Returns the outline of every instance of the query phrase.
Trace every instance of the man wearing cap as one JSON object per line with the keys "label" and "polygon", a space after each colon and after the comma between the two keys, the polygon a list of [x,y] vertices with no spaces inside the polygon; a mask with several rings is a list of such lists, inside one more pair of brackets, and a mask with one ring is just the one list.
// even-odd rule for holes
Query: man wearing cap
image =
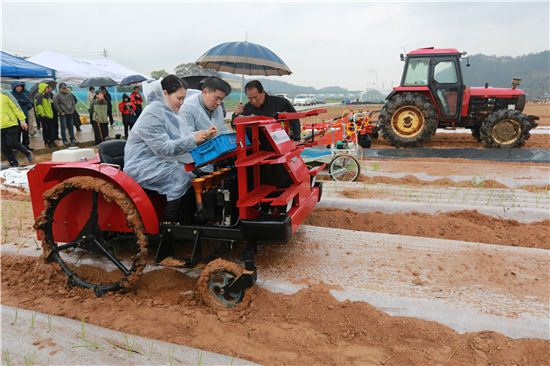
{"label": "man wearing cap", "polygon": [[53,102],[55,107],[58,112],[60,118],[61,132],[63,142],[67,147],[69,144],[68,140],[67,142],[66,130],[68,130],[70,139],[70,144],[74,146],[77,142],[74,135],[73,115],[74,115],[76,105],[75,101],[76,99],[67,87],[67,84],[63,82],[59,84],[59,93],[54,97]]}
{"label": "man wearing cap", "polygon": [[224,113],[221,105],[223,100],[231,91],[231,86],[223,80],[217,77],[208,77],[203,81],[201,93],[197,92],[185,98],[184,104],[181,108],[179,113],[190,127],[194,131],[206,130],[213,125],[217,128],[219,133],[227,132],[229,129],[224,120]]}
{"label": "man wearing cap", "polygon": [[[256,80],[252,80],[245,85],[245,92],[249,102],[245,105],[239,103],[236,107],[232,119],[240,115],[246,116],[255,115],[274,117],[280,112],[290,112],[295,113],[296,111],[292,104],[285,98],[270,95],[266,93],[260,81]],[[299,119],[290,120],[290,130],[291,138],[296,141],[299,141],[301,137],[301,128]]]}

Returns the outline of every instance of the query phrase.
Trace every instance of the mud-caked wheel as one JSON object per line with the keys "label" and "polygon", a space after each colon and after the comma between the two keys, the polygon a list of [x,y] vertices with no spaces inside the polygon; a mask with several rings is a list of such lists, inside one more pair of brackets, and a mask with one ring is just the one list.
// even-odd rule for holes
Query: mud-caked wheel
{"label": "mud-caked wheel", "polygon": [[[106,292],[131,288],[142,273],[145,266],[145,257],[147,253],[147,242],[141,218],[133,203],[124,192],[102,179],[90,177],[73,177],[62,182],[44,193],[45,209],[36,221],[35,228],[42,232],[44,257],[49,262],[56,262],[67,275],[69,286],[78,286],[92,289],[98,297]],[[103,212],[98,209],[100,201],[114,210],[116,205],[124,214],[129,231],[121,234],[101,230],[100,223],[108,221],[108,216],[112,211]],[[85,195],[88,207],[79,205],[78,209],[70,207],[60,208],[66,198],[72,202],[67,196],[80,193]],[[79,234],[69,242],[57,240],[59,231],[68,232],[70,225],[78,225]],[[69,216],[77,216],[79,211],[89,213],[89,217],[82,222],[70,222]]]}
{"label": "mud-caked wheel", "polygon": [[252,295],[252,288],[235,292],[225,292],[222,288],[230,284],[243,274],[244,268],[237,264],[223,259],[217,259],[208,263],[201,273],[198,282],[198,291],[204,303],[214,310],[222,310],[226,309],[239,310],[247,307],[250,302]]}
{"label": "mud-caked wheel", "polygon": [[481,142],[480,127],[478,126],[476,126],[471,128],[472,137],[478,142]]}
{"label": "mud-caked wheel", "polygon": [[396,147],[418,147],[429,140],[436,130],[438,123],[438,119],[436,110],[433,104],[426,96],[416,93],[402,93],[394,96],[386,103],[380,113],[378,123],[382,136],[392,145]]}
{"label": "mud-caked wheel", "polygon": [[516,110],[503,109],[492,113],[483,123],[480,130],[480,137],[485,146],[491,148],[517,148],[522,147],[529,138],[531,125],[528,116]]}
{"label": "mud-caked wheel", "polygon": [[348,155],[338,155],[330,162],[328,170],[331,178],[336,181],[348,182],[355,181],[359,177],[360,173],[360,165],[358,161],[352,156]]}

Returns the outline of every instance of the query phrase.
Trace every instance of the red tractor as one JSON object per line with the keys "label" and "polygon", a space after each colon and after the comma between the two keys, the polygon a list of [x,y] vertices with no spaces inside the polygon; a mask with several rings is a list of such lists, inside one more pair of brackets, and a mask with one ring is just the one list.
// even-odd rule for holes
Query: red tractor
{"label": "red tractor", "polygon": [[469,87],[464,84],[460,62],[461,57],[467,54],[456,49],[435,49],[431,47],[413,50],[405,56],[401,53],[401,58],[405,63],[401,84],[388,95],[386,103],[380,113],[378,125],[384,138],[395,147],[418,147],[429,140],[435,133],[437,128],[450,128],[461,127],[470,129],[476,140],[491,148],[511,148],[523,146],[530,135],[530,130],[537,126],[538,117],[522,113],[526,102],[526,93],[516,88],[522,80],[514,78],[512,82],[512,88],[489,88],[487,84],[483,87]]}
{"label": "red tractor", "polygon": [[[319,113],[294,113],[288,118],[276,119],[258,116],[236,118],[236,134],[221,135],[196,148],[192,153],[195,163],[185,165],[198,176],[192,182],[196,200],[196,208],[193,221],[181,224],[161,222],[167,198],[158,193],[145,190],[123,171],[125,142],[121,140],[106,141],[99,146],[99,157],[91,149],[63,150],[66,155],[54,155],[53,161],[40,163],[31,169],[28,176],[36,229],[43,245],[44,257],[49,261],[57,263],[68,278],[68,285],[92,289],[98,297],[109,291],[133,288],[147,264],[188,268],[207,263],[199,279],[198,290],[207,304],[213,307],[234,307],[247,302],[246,290],[254,285],[256,278],[255,254],[258,243],[287,242],[321,198],[321,185],[314,177],[325,166],[309,169],[299,155],[304,148],[291,141],[281,123],[294,118],[303,118]],[[201,166],[207,166],[210,173],[197,171]],[[240,257],[244,267],[233,261]]]}

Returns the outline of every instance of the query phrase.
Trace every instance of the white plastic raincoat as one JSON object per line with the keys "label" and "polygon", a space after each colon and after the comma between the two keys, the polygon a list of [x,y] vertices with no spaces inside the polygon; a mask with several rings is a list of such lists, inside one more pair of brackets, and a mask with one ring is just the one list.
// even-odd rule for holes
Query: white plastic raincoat
{"label": "white plastic raincoat", "polygon": [[165,195],[168,201],[177,199],[184,195],[190,186],[191,175],[185,171],[181,161],[185,160],[185,156],[188,151],[196,147],[194,133],[185,121],[166,104],[160,81],[152,83],[146,96],[148,103],[132,129],[125,147],[124,166],[124,171],[145,189],[153,190]]}
{"label": "white plastic raincoat", "polygon": [[201,103],[202,93],[197,93],[186,97],[184,102],[178,114],[183,118],[193,131],[206,130],[212,126],[216,126],[218,130],[218,134],[222,134],[228,132],[229,130],[227,126],[224,122],[223,110],[220,104],[214,111],[211,118],[207,113]]}

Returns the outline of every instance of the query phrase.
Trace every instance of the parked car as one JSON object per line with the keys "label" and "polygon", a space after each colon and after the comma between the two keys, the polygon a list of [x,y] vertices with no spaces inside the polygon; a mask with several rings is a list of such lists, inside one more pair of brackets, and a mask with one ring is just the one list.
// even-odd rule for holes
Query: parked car
{"label": "parked car", "polygon": [[292,97],[291,99],[288,95],[289,94],[276,94],[276,96],[281,97],[286,99],[290,102],[293,103]]}
{"label": "parked car", "polygon": [[307,95],[303,94],[298,94],[300,95],[296,95],[293,100],[293,104],[296,106],[306,106],[311,105],[311,101],[310,99]]}
{"label": "parked car", "polygon": [[326,102],[325,98],[321,96],[317,95],[316,97],[315,95],[315,103],[318,104],[325,104]]}

